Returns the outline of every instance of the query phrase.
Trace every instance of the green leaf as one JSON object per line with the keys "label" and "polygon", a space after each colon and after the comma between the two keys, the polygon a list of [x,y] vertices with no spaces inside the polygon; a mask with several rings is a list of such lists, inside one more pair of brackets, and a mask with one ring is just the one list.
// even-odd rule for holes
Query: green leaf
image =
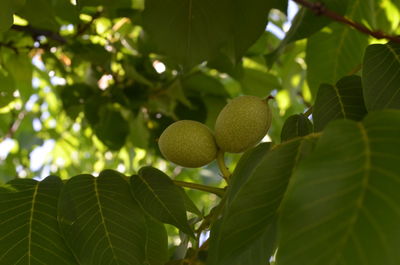
{"label": "green leaf", "polygon": [[234,196],[239,192],[242,187],[246,182],[252,175],[259,164],[271,147],[271,143],[261,143],[255,147],[245,152],[241,157],[231,177],[231,181],[227,195],[227,205],[229,205]]}
{"label": "green leaf", "polygon": [[280,237],[279,241],[277,263],[283,265],[313,264],[350,265],[358,264],[381,265],[391,265],[400,264],[400,254],[397,247],[400,243],[400,238],[397,227],[400,221],[399,207],[400,195],[399,191],[400,187],[400,143],[398,139],[400,132],[400,111],[371,112],[361,123],[348,120],[336,121],[327,126],[313,153],[301,162],[293,177],[283,204],[279,230]]}
{"label": "green leaf", "polygon": [[28,100],[32,93],[32,82],[33,72],[32,59],[28,54],[20,53],[18,54],[11,54],[7,59],[5,66],[9,73],[12,78],[14,79],[15,87],[19,90],[21,97],[24,101]]}
{"label": "green leaf", "polygon": [[13,22],[13,17],[14,11],[11,7],[11,4],[12,0],[7,0],[5,1],[1,1],[0,6],[0,32],[3,32],[7,30],[12,26]]}
{"label": "green leaf", "polygon": [[[289,43],[295,41],[308,37],[322,29],[324,27],[332,22],[330,18],[316,14],[308,8],[302,7],[297,14],[293,21],[292,25],[287,34],[283,42]],[[347,0],[325,0],[323,4],[326,8],[340,15],[345,14],[349,1]],[[317,0],[313,0],[309,2],[318,2]]]}
{"label": "green leaf", "polygon": [[52,0],[52,2],[54,10],[56,16],[67,22],[75,24],[79,23],[79,14],[77,6],[73,5],[70,0]]}
{"label": "green leaf", "polygon": [[275,8],[279,10],[285,14],[287,13],[288,5],[288,1],[286,0],[275,0],[275,3],[273,4],[273,8]]}
{"label": "green leaf", "polygon": [[116,110],[111,107],[106,105],[100,108],[100,118],[99,122],[94,125],[94,129],[96,134],[101,141],[112,150],[119,150],[125,143],[126,139],[129,134],[129,129],[128,122],[125,120],[120,111]]}
{"label": "green leaf", "polygon": [[149,145],[150,134],[145,123],[146,123],[145,116],[143,112],[139,112],[136,117],[131,120],[130,125],[130,135],[129,137],[133,145],[140,148],[147,149]]}
{"label": "green leaf", "polygon": [[207,0],[200,1],[186,0],[150,0],[146,2],[146,7],[143,13],[143,26],[160,50],[175,59],[186,67],[191,67],[197,64],[210,59],[218,50],[221,44],[228,39],[231,26],[232,13],[229,0],[219,0],[221,1]]}
{"label": "green leaf", "polygon": [[135,198],[145,211],[158,220],[164,223],[167,223],[175,226],[187,234],[193,235],[193,232],[187,221],[186,211],[184,199],[180,190],[167,175],[157,169],[150,167],[145,167],[139,170],[138,175],[131,176],[131,189]]}
{"label": "green leaf", "polygon": [[[286,34],[285,37],[274,51],[266,57],[268,62],[269,66],[273,66],[272,65],[283,51],[286,46],[292,42],[306,38],[317,32],[332,22],[332,20],[326,17],[316,14],[308,8],[302,7],[298,12],[292,22],[292,24],[289,30]],[[335,12],[341,15],[345,13],[348,4],[348,0],[326,0],[323,4],[326,8]],[[309,2],[317,2],[316,0],[312,0]]]}
{"label": "green leaf", "polygon": [[192,120],[204,123],[208,115],[206,105],[202,97],[188,97],[187,99],[190,104],[189,106],[186,105],[180,102],[179,101],[175,107],[174,112],[174,113],[178,119],[179,120]]}
{"label": "green leaf", "polygon": [[[268,262],[270,258],[266,253],[272,253],[275,247],[276,235],[276,221],[274,221],[272,225],[268,227],[268,229],[262,233],[256,241],[250,242],[246,248],[246,250],[237,255],[233,258],[226,264],[235,265],[244,265],[242,264],[260,265],[271,264]],[[221,227],[221,221],[219,220],[213,224],[212,231],[214,237],[218,237],[218,233],[220,233]],[[213,263],[209,259],[208,265]]]}
{"label": "green leaf", "polygon": [[315,126],[315,131],[322,131],[325,126],[332,120],[343,118],[358,121],[362,119],[367,113],[363,98],[363,90],[360,76],[349,76],[341,79],[334,85],[322,84],[319,88],[314,106],[313,115],[313,119]]}
{"label": "green leaf", "polygon": [[281,134],[281,140],[282,142],[287,141],[293,138],[304,136],[309,134],[313,132],[313,125],[309,119],[303,114],[297,114],[289,117],[285,122],[282,129]]}
{"label": "green leaf", "polygon": [[244,94],[257,96],[260,97],[265,97],[269,95],[272,90],[277,89],[281,87],[280,83],[277,77],[273,74],[255,69],[249,68],[243,68],[243,75],[240,81],[242,86],[242,90]]}
{"label": "green leaf", "polygon": [[8,105],[14,98],[13,94],[15,90],[15,83],[12,77],[11,76],[0,71],[0,108],[1,108]]}
{"label": "green leaf", "polygon": [[105,69],[109,69],[111,67],[109,66],[111,59],[111,53],[106,50],[102,45],[98,44],[94,44],[90,42],[79,42],[77,41],[66,47],[69,51],[73,53],[76,60],[81,60],[88,61],[93,64],[101,66]]}
{"label": "green leaf", "polygon": [[[60,26],[55,17],[54,7],[53,9],[52,1],[46,0],[27,0],[25,6],[19,10],[18,15],[19,15],[28,20],[30,25],[38,28],[43,29],[58,31]],[[57,0],[62,1],[64,0]]]}
{"label": "green leaf", "polygon": [[86,84],[82,83],[75,83],[72,85],[63,86],[58,88],[60,97],[63,105],[63,107],[66,112],[71,118],[71,119],[75,120],[76,118],[83,109],[83,104],[95,91],[94,89]]}
{"label": "green leaf", "polygon": [[6,185],[0,188],[0,218],[1,222],[0,231],[0,264],[55,264],[66,265],[77,264],[74,258],[64,242],[58,227],[57,216],[57,206],[59,194],[63,185],[61,180],[57,177],[51,176],[40,182],[29,179],[16,179],[11,181]]}
{"label": "green leaf", "polygon": [[181,191],[181,192],[183,200],[184,200],[184,204],[186,209],[186,211],[193,213],[199,216],[201,216],[203,215],[195,204],[191,199],[186,193],[184,189],[180,187],[177,188]]}
{"label": "green leaf", "polygon": [[363,49],[368,45],[368,36],[353,30],[346,25],[334,23],[327,27],[322,31],[310,37],[308,41],[306,52],[306,61],[308,68],[307,80],[312,94],[316,95],[317,90],[322,83],[335,84],[338,80],[354,71],[361,65],[362,61]]}
{"label": "green leaf", "polygon": [[168,245],[168,235],[164,225],[148,216],[145,216],[147,236],[147,240],[145,244],[145,254],[146,256],[145,265],[163,265],[167,262],[169,258]]}
{"label": "green leaf", "polygon": [[103,172],[96,178],[90,175],[81,175],[71,178],[65,185],[61,194],[58,213],[60,226],[64,237],[80,264],[132,264],[143,265],[146,258],[147,247],[154,243],[148,234],[150,230],[145,218],[145,214],[131,196],[129,185],[120,173],[108,170]]}
{"label": "green leaf", "polygon": [[182,79],[182,86],[185,91],[189,90],[190,91],[194,91],[203,93],[207,93],[209,95],[223,96],[225,97],[229,95],[220,81],[214,77],[208,74],[201,71],[199,71],[184,77],[186,78]]}
{"label": "green leaf", "polygon": [[9,29],[12,26],[13,22],[13,14],[25,4],[25,0],[2,0],[0,3],[0,33],[5,31]]}
{"label": "green leaf", "polygon": [[245,1],[241,0],[234,0],[232,4],[234,7],[233,32],[233,43],[234,57],[235,61],[238,61],[252,44],[256,42],[256,41],[265,31],[266,26],[268,22],[268,16],[269,12],[273,5],[273,1],[259,0],[249,0]]}
{"label": "green leaf", "polygon": [[367,47],[364,57],[362,79],[364,90],[364,98],[366,107],[369,111],[390,108],[400,109],[400,77],[398,73],[400,69],[400,44],[394,43],[389,43],[387,44],[374,44]]}
{"label": "green leaf", "polygon": [[[209,265],[222,265],[229,264],[243,253],[250,247],[252,242],[259,240],[261,236],[275,224],[278,209],[290,178],[296,165],[301,158],[309,153],[313,146],[316,137],[312,137],[299,139],[282,144],[271,150],[264,155],[264,151],[256,149],[245,158],[252,166],[247,167],[249,172],[243,171],[245,180],[241,182],[239,189],[234,191],[228,190],[227,202],[223,216],[221,220],[221,231],[215,233],[211,232],[210,253],[210,261]],[[273,247],[263,253],[266,262],[272,255]],[[256,153],[262,157],[254,158],[260,161],[255,166],[252,158]],[[238,169],[242,171],[243,167]]]}

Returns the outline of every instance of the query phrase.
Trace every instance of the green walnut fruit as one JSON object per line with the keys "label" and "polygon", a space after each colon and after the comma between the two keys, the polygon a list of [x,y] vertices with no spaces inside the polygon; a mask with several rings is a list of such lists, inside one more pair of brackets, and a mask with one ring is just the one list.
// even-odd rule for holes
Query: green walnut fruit
{"label": "green walnut fruit", "polygon": [[192,168],[204,166],[208,164],[216,158],[217,152],[217,147],[214,136],[210,129],[202,123],[189,120],[182,120],[174,123],[167,127],[161,135],[158,142],[160,150],[164,157],[170,161],[181,166]]}
{"label": "green walnut fruit", "polygon": [[221,111],[217,118],[215,126],[215,136],[218,147],[224,151],[234,153],[238,153],[243,152],[258,143],[266,134],[271,125],[272,118],[270,109],[267,101],[258,97],[252,96],[240,96],[229,102]]}

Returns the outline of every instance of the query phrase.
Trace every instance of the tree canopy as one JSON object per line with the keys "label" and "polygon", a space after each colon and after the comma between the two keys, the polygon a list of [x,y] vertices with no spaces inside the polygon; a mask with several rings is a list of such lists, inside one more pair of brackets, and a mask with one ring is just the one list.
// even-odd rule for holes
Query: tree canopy
{"label": "tree canopy", "polygon": [[[0,264],[32,264],[235,265],[340,265],[400,265],[399,243],[400,203],[400,42],[400,0],[394,0],[245,0],[0,0]],[[206,124],[213,132],[218,115],[228,102],[242,95],[250,95],[264,99],[272,114],[272,123],[268,133],[259,144],[242,153],[219,152],[214,162],[199,168],[186,168],[166,160],[158,146],[158,138],[168,126],[179,120],[191,120]]]}

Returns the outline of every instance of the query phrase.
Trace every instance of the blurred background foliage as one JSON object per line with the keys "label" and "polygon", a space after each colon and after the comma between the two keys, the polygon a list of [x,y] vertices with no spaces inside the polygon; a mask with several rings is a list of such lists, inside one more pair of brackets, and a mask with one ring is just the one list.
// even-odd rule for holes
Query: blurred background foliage
{"label": "blurred background foliage", "polygon": [[[235,26],[242,39],[235,40],[234,52],[228,45],[204,62],[194,55],[186,62],[173,51],[183,49],[178,37],[170,30],[163,14],[173,14],[173,7],[166,6],[162,14],[156,7],[154,12],[146,12],[144,0],[29,0],[1,1],[0,42],[0,184],[14,178],[42,178],[52,174],[66,179],[82,173],[97,174],[105,168],[114,169],[131,176],[145,165],[151,165],[162,170],[175,179],[219,186],[223,185],[215,162],[201,169],[185,169],[167,162],[161,156],[157,146],[157,138],[168,125],[177,120],[188,119],[200,121],[212,128],[218,113],[230,98],[243,94],[265,97],[272,94],[273,125],[265,141],[280,142],[280,133],[285,120],[292,115],[305,112],[313,103],[316,89],[323,82],[333,84],[344,75],[359,72],[362,52],[368,44],[377,41],[343,26],[321,18],[301,9],[295,18],[299,6],[290,1],[288,10],[285,1],[270,1],[272,9],[265,21],[253,22],[263,26],[256,33]],[[328,6],[354,20],[361,18],[364,25],[398,35],[400,1],[388,0],[351,1],[325,1]],[[207,212],[216,200],[215,196],[196,191],[187,191],[192,199],[199,204],[201,210]],[[227,162],[232,169],[238,159],[238,155],[228,155]],[[161,38],[170,38],[160,49]],[[182,24],[177,15],[175,27]],[[161,2],[153,0],[147,3],[155,5]],[[221,4],[220,9],[228,9],[228,5]],[[205,47],[209,44],[198,42]],[[208,55],[207,49],[201,51]]]}

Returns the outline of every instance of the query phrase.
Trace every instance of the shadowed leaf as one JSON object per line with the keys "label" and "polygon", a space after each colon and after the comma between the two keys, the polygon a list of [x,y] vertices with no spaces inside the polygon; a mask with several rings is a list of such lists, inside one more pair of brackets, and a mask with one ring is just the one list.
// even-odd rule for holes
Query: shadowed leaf
{"label": "shadowed leaf", "polygon": [[357,264],[380,265],[394,265],[400,263],[400,255],[397,247],[400,243],[400,234],[397,228],[400,221],[399,194],[400,184],[400,143],[398,139],[400,132],[400,112],[396,111],[372,112],[361,122],[346,120],[336,121],[327,126],[313,153],[301,162],[294,174],[283,205],[279,229],[279,241],[277,263],[284,265],[312,264],[317,265],[352,265]]}

